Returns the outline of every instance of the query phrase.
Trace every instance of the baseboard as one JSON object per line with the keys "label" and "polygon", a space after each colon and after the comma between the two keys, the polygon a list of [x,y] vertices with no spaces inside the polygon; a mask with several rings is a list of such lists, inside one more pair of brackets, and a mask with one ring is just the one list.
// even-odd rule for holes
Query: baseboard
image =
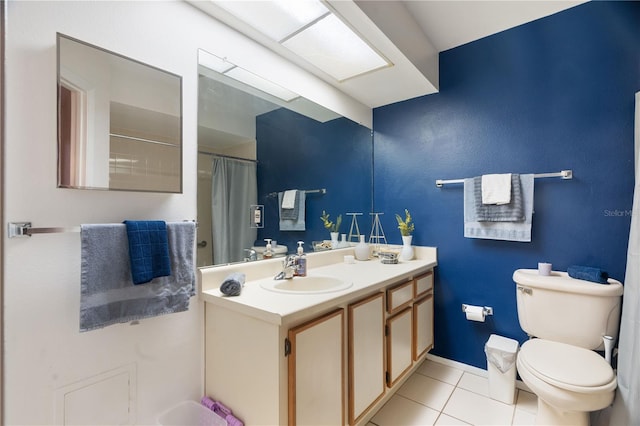
{"label": "baseboard", "polygon": [[[426,355],[426,359],[454,368],[476,375],[483,377],[488,377],[488,373],[486,369],[483,369],[473,366],[458,362],[458,361],[451,360],[438,356],[429,353]],[[517,379],[516,382],[516,388],[529,392],[532,392],[522,381]]]}

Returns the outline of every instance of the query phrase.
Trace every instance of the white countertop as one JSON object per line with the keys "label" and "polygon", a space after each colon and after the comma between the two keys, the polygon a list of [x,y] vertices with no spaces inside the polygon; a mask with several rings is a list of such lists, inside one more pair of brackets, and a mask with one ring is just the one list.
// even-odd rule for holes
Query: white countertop
{"label": "white countertop", "polygon": [[[343,255],[353,254],[352,248],[307,254],[308,277],[317,276],[330,277],[354,283],[350,287],[343,290],[324,293],[282,293],[262,288],[259,284],[265,280],[271,280],[281,269],[281,259],[275,259],[199,269],[200,287],[200,296],[205,302],[233,310],[264,321],[279,325],[347,302],[356,298],[365,296],[381,288],[398,281],[418,276],[437,265],[437,248],[413,246],[416,259],[391,265],[383,264],[377,259],[365,261],[356,261],[352,264],[343,263]],[[247,280],[239,296],[227,297],[221,294],[218,287],[231,272],[242,272],[246,274]],[[303,284],[305,277],[294,277],[293,280]]]}

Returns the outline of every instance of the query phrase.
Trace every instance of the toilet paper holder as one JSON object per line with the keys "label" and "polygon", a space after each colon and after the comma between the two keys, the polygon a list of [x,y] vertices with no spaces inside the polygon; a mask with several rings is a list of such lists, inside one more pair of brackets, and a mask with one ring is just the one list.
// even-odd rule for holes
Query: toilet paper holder
{"label": "toilet paper holder", "polygon": [[[485,316],[493,315],[493,308],[491,307],[484,306],[483,308],[483,312]],[[462,311],[466,313],[467,307],[473,306],[474,305],[462,304]]]}

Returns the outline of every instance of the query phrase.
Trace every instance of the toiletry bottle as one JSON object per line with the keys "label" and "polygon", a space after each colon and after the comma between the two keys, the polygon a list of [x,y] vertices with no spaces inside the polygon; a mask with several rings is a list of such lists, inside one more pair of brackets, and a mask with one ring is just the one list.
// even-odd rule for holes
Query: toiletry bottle
{"label": "toiletry bottle", "polygon": [[263,254],[263,258],[268,259],[273,257],[271,241],[271,239],[265,239],[266,243],[266,245],[265,250]]}
{"label": "toiletry bottle", "polygon": [[302,244],[303,246],[304,242],[302,241],[298,241],[297,256],[297,264],[296,275],[302,277],[306,276],[307,272],[307,263],[306,255],[303,250]]}

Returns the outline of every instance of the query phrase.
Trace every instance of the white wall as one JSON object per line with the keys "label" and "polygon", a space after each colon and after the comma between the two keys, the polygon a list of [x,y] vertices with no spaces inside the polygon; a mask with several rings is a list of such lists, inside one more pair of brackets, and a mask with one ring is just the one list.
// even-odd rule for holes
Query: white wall
{"label": "white wall", "polygon": [[[269,52],[256,49],[256,45],[187,4],[180,2],[33,2],[11,1],[8,5],[8,22],[6,43],[5,218],[8,222],[31,221],[35,227],[77,226],[83,223],[110,223],[130,219],[158,219],[170,221],[196,218],[197,160],[197,48],[203,48],[251,68],[250,62],[277,65],[268,68],[274,81],[297,86],[291,88],[319,102],[333,103],[344,115],[368,117],[366,109],[291,66]],[[154,423],[156,414],[182,399],[200,399],[203,387],[203,306],[197,299],[192,297],[190,311],[144,320],[137,325],[124,324],[79,334],[80,240],[77,233],[39,235],[4,240],[5,411],[4,424],[52,424],[61,420],[57,399],[64,388],[77,387],[77,383],[119,368],[132,376],[132,420],[140,424]],[[159,194],[56,189],[56,31],[183,76],[183,94],[184,194]]]}

